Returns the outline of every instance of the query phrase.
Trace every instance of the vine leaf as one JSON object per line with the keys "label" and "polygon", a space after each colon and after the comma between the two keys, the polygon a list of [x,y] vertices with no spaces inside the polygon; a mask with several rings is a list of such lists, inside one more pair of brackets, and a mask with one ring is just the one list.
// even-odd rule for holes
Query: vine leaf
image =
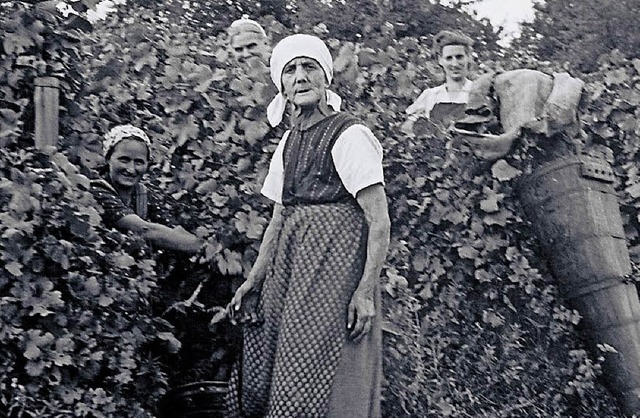
{"label": "vine leaf", "polygon": [[437,405],[440,409],[441,416],[448,417],[453,415],[455,411],[455,409],[453,405],[445,400],[446,399],[441,399],[437,404]]}
{"label": "vine leaf", "polygon": [[86,291],[92,296],[97,296],[100,292],[101,288],[99,283],[96,277],[94,276],[87,278],[84,282],[84,286]]}
{"label": "vine leaf", "polygon": [[624,68],[619,68],[605,72],[604,77],[605,84],[610,86],[616,84],[620,85],[627,84],[630,80],[629,76]]}
{"label": "vine leaf", "polygon": [[497,314],[492,310],[485,310],[483,313],[483,322],[484,322],[490,325],[495,328],[500,326],[504,324],[504,319]]}
{"label": "vine leaf", "polygon": [[56,340],[55,345],[55,350],[52,354],[54,364],[61,366],[69,366],[73,364],[73,359],[69,353],[74,351],[75,344],[73,340],[69,337],[61,337]]}
{"label": "vine leaf", "polygon": [[493,213],[499,211],[499,203],[504,197],[504,193],[497,193],[491,189],[485,187],[485,194],[486,198],[481,201],[480,206],[481,210],[487,213]]}
{"label": "vine leaf", "polygon": [[103,307],[107,307],[114,303],[114,299],[107,295],[102,294],[98,299],[98,304]]}
{"label": "vine leaf", "polygon": [[5,265],[5,269],[14,276],[18,277],[22,276],[22,264],[16,261],[11,261]]}
{"label": "vine leaf", "polygon": [[458,253],[461,258],[466,259],[474,260],[478,258],[479,256],[479,251],[469,245],[465,245],[459,248],[458,249]]}
{"label": "vine leaf", "polygon": [[3,45],[4,49],[7,54],[14,54],[12,53],[20,54],[24,53],[27,49],[31,47],[34,43],[31,37],[21,32],[16,33],[7,33],[3,41]]}
{"label": "vine leaf", "polygon": [[215,258],[219,269],[223,274],[235,275],[242,272],[242,263],[241,265],[242,256],[239,252],[230,250],[226,248],[220,253],[216,254]]}
{"label": "vine leaf", "polygon": [[170,332],[161,332],[159,333],[158,334],[158,338],[168,343],[168,346],[171,353],[178,353],[182,345],[180,341]]}
{"label": "vine leaf", "polygon": [[113,263],[114,265],[124,269],[129,269],[130,267],[135,265],[136,263],[134,258],[128,254],[124,253],[123,253],[113,257]]}
{"label": "vine leaf", "polygon": [[236,219],[234,223],[238,231],[242,233],[245,233],[248,238],[253,239],[259,239],[262,235],[265,226],[267,221],[264,217],[258,216],[255,211],[251,210],[249,213],[241,212],[237,212],[235,216]]}
{"label": "vine leaf", "polygon": [[516,177],[522,173],[521,171],[509,165],[506,161],[501,159],[494,163],[491,168],[491,172],[493,177],[500,181],[507,181],[512,179]]}

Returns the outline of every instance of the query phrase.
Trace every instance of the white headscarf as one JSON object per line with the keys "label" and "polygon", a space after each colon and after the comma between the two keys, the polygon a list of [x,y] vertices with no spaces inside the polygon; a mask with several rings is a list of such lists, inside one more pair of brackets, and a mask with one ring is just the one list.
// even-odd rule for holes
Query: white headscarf
{"label": "white headscarf", "polygon": [[267,36],[265,31],[263,27],[256,21],[252,20],[245,16],[232,22],[229,27],[229,32],[231,36],[235,35],[242,32],[252,32],[257,33],[265,37]]}
{"label": "white headscarf", "polygon": [[[267,109],[267,117],[270,124],[275,127],[281,122],[286,108],[286,100],[282,93],[282,73],[286,65],[291,61],[296,58],[304,57],[316,60],[320,64],[330,85],[333,77],[333,61],[330,53],[326,45],[322,40],[315,36],[303,34],[296,34],[287,37],[282,40],[274,47],[270,61],[270,75],[279,92],[269,105]],[[342,100],[338,94],[326,89],[327,99],[327,104],[336,111],[339,111]]]}
{"label": "white headscarf", "polygon": [[134,137],[143,141],[149,150],[151,149],[151,141],[144,131],[129,124],[125,125],[120,125],[113,128],[106,134],[103,144],[103,149],[105,157],[120,141],[129,138]]}

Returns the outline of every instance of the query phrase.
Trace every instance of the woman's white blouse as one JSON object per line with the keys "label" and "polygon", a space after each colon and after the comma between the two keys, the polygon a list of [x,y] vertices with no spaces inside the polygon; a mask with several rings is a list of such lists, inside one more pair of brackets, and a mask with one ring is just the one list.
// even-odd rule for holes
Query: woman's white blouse
{"label": "woman's white blouse", "polygon": [[[335,143],[331,152],[334,165],[343,184],[349,193],[355,197],[359,191],[371,185],[379,183],[384,184],[382,161],[383,153],[382,146],[369,128],[360,124],[355,124],[344,130]],[[286,131],[279,143],[271,159],[270,166],[261,191],[263,195],[277,203],[281,203],[284,180],[284,174],[283,151],[290,131]]]}

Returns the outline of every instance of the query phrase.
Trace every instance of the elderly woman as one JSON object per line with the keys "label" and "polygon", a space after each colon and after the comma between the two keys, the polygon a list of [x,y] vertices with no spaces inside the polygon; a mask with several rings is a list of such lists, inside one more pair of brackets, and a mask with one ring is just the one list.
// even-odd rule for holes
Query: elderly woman
{"label": "elderly woman", "polygon": [[268,38],[264,29],[259,23],[253,20],[244,17],[231,23],[227,31],[229,38],[229,46],[231,54],[236,63],[241,64],[253,57],[257,57],[266,64],[268,56]]}
{"label": "elderly woman", "polygon": [[131,125],[121,125],[110,130],[105,137],[103,145],[106,165],[100,179],[91,180],[91,189],[94,197],[103,209],[102,219],[107,227],[133,232],[161,248],[191,252],[197,251],[203,243],[199,238],[180,227],[173,228],[163,225],[168,222],[163,219],[154,197],[140,181],[147,170],[150,159],[151,141],[144,131]]}
{"label": "elderly woman", "polygon": [[280,123],[288,104],[293,127],[285,133],[274,154],[261,192],[275,203],[272,219],[264,234],[257,259],[244,284],[239,288],[230,304],[232,315],[242,308],[243,301],[258,294],[258,322],[246,325],[241,373],[240,410],[244,417],[378,417],[381,374],[381,346],[379,278],[388,247],[390,224],[384,187],[381,146],[370,130],[349,114],[339,112],[341,97],[327,89],[333,78],[332,58],[325,44],[316,36],[297,34],[284,39],[274,48],[270,63],[271,78],[280,92],[268,108],[268,119],[273,126]]}

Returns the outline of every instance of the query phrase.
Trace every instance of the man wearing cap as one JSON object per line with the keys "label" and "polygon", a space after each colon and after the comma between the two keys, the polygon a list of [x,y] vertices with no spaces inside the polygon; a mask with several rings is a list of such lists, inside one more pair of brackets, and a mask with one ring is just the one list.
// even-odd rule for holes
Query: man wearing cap
{"label": "man wearing cap", "polygon": [[439,86],[428,89],[421,93],[417,100],[405,110],[414,119],[421,117],[427,118],[436,124],[447,125],[463,115],[465,105],[468,100],[472,81],[468,79],[469,67],[472,61],[472,52],[473,40],[467,36],[458,32],[448,31],[441,31],[434,37],[434,47],[438,62],[445,74],[445,83]]}

